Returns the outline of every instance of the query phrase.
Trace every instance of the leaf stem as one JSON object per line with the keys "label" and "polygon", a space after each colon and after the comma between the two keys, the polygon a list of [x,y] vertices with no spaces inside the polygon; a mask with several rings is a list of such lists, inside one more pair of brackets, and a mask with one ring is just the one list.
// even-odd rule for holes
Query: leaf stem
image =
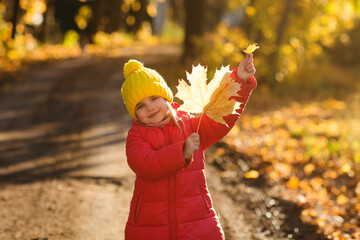
{"label": "leaf stem", "polygon": [[197,132],[196,133],[200,132],[199,131],[201,121],[204,114],[203,112],[200,117],[197,129]]}

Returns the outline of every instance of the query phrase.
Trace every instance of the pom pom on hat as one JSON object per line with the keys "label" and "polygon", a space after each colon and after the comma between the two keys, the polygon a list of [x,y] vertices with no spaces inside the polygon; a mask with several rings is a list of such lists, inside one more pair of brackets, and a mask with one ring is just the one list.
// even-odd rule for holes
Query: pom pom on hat
{"label": "pom pom on hat", "polygon": [[171,89],[167,85],[165,81],[159,73],[152,69],[144,67],[142,63],[136,60],[130,59],[124,66],[123,73],[124,71],[125,81],[122,86],[121,90],[123,99],[127,109],[129,113],[133,118],[137,119],[136,114],[135,108],[138,102],[147,97],[154,96],[159,96],[165,98],[170,104],[173,100],[173,95]]}
{"label": "pom pom on hat", "polygon": [[125,78],[126,78],[132,73],[137,70],[141,70],[143,68],[143,64],[140,62],[136,60],[130,60],[124,65],[124,69],[123,70]]}

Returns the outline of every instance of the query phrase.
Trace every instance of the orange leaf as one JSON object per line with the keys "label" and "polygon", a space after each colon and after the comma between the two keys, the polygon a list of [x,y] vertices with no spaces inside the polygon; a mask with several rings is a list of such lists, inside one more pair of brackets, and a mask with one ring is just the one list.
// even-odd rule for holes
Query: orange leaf
{"label": "orange leaf", "polygon": [[245,178],[250,179],[255,179],[259,177],[259,172],[255,170],[251,170],[246,173],[245,174]]}
{"label": "orange leaf", "polygon": [[323,188],[323,181],[320,177],[316,177],[312,179],[311,178],[310,183],[311,186],[315,191],[319,191],[322,186]]}
{"label": "orange leaf", "polygon": [[294,189],[299,188],[299,181],[298,177],[294,176],[292,176],[287,182],[286,184],[287,188]]}
{"label": "orange leaf", "polygon": [[305,170],[306,175],[310,175],[316,168],[314,164],[311,163],[307,164],[304,168],[304,172]]}
{"label": "orange leaf", "polygon": [[218,148],[217,148],[215,152],[216,155],[218,156],[222,156],[226,153],[224,148],[220,148],[222,147]]}
{"label": "orange leaf", "polygon": [[336,203],[340,205],[343,205],[349,202],[348,196],[347,198],[346,196],[342,194],[338,196],[336,200]]}

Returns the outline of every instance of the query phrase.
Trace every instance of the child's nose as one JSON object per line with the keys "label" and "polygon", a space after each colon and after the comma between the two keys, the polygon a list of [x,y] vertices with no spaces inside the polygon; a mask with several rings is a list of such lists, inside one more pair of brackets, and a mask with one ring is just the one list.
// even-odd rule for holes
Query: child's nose
{"label": "child's nose", "polygon": [[147,107],[147,111],[149,112],[153,111],[154,107],[153,105],[149,104]]}

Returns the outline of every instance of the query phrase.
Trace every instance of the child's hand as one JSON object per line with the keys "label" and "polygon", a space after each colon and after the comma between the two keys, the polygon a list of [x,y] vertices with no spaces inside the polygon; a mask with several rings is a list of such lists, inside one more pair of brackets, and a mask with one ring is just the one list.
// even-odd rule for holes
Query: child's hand
{"label": "child's hand", "polygon": [[199,148],[200,141],[200,137],[199,134],[195,133],[192,133],[186,140],[183,151],[184,157],[186,159],[191,158],[194,152],[196,152]]}
{"label": "child's hand", "polygon": [[238,69],[236,73],[237,77],[238,77],[243,80],[246,81],[255,74],[256,70],[254,66],[253,59],[253,54],[249,53],[251,54],[247,54],[245,59],[239,64]]}

